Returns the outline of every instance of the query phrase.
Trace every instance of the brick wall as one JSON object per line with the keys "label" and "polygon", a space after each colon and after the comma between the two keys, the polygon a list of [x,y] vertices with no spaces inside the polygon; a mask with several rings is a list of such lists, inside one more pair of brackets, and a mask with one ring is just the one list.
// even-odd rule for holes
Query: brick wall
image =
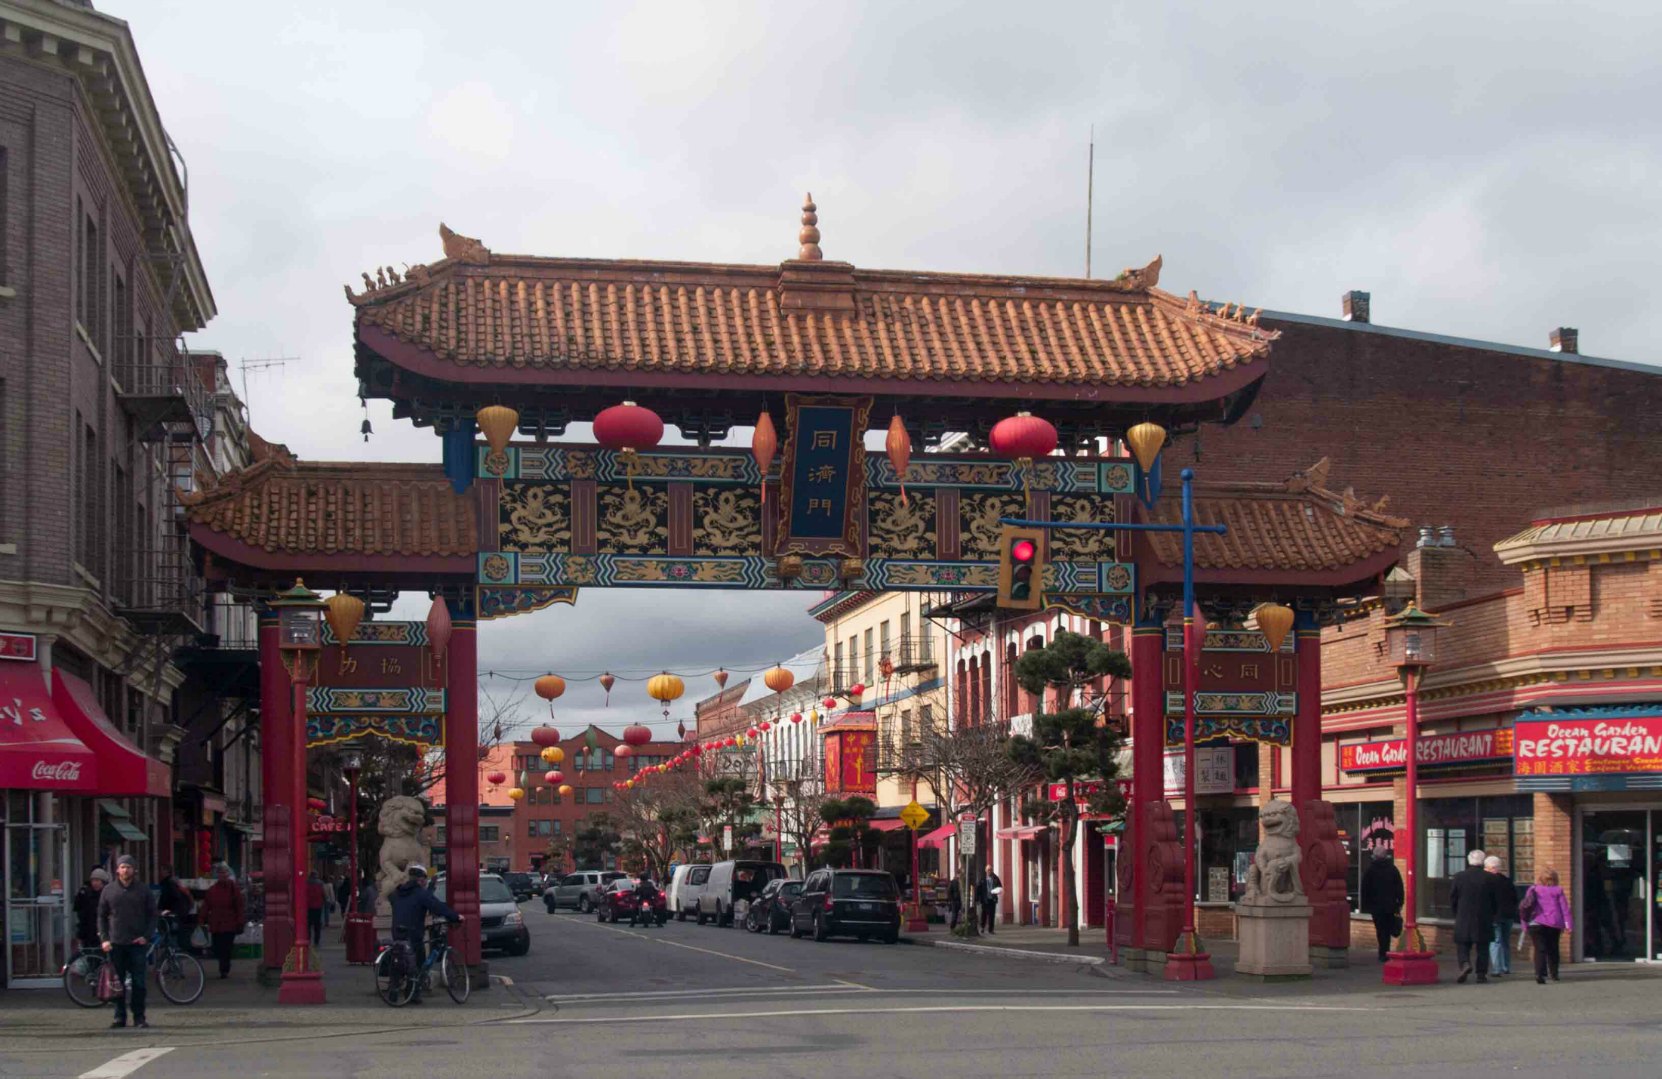
{"label": "brick wall", "polygon": [[[1654,498],[1662,488],[1662,375],[1595,366],[1564,358],[1547,358],[1393,336],[1359,325],[1318,325],[1265,321],[1284,335],[1272,347],[1270,374],[1244,419],[1228,429],[1206,428],[1200,438],[1200,474],[1209,479],[1277,480],[1326,456],[1332,459],[1331,484],[1352,485],[1365,500],[1390,495],[1389,511],[1420,524],[1454,524],[1458,544],[1475,555],[1470,586],[1474,595],[1515,581],[1515,574],[1501,566],[1490,548],[1550,507],[1605,500]],[[1196,440],[1190,437],[1169,464],[1188,463]]]}

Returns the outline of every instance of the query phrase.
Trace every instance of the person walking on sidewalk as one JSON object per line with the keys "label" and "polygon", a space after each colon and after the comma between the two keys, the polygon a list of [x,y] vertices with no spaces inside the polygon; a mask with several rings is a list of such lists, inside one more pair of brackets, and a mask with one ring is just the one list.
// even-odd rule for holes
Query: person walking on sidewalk
{"label": "person walking on sidewalk", "polygon": [[983,931],[990,935],[994,934],[999,898],[1002,892],[1002,882],[994,870],[988,869],[983,874],[976,887],[975,897],[979,909],[980,919]]}
{"label": "person walking on sidewalk", "polygon": [[1393,860],[1390,850],[1382,846],[1375,846],[1369,867],[1362,876],[1359,892],[1359,908],[1371,917],[1375,928],[1379,962],[1386,962],[1391,940],[1402,933],[1401,911],[1405,896],[1403,879]]}
{"label": "person walking on sidewalk", "polygon": [[1489,949],[1498,903],[1491,875],[1484,870],[1486,854],[1482,849],[1474,849],[1467,854],[1468,867],[1452,878],[1450,899],[1454,914],[1454,936],[1459,971],[1456,982],[1465,983],[1472,974],[1474,959],[1478,985],[1488,983]]}
{"label": "person walking on sidewalk", "polygon": [[116,879],[104,887],[100,893],[97,911],[97,925],[102,947],[118,976],[130,984],[130,991],[115,996],[113,1029],[127,1027],[129,999],[134,1026],[148,1028],[146,1013],[147,955],[149,940],[156,926],[158,910],[156,897],[148,887],[138,882],[135,861],[130,855],[121,855],[117,862]]}
{"label": "person walking on sidewalk", "polygon": [[218,962],[219,978],[224,979],[229,975],[235,938],[243,929],[245,922],[245,906],[242,893],[229,866],[221,862],[215,868],[216,881],[207,891],[201,905],[202,919],[210,935],[212,951]]}
{"label": "person walking on sidewalk", "polygon": [[1496,910],[1493,937],[1489,946],[1491,972],[1497,976],[1511,974],[1510,953],[1511,934],[1518,918],[1518,897],[1514,883],[1502,870],[1501,858],[1491,855],[1485,859],[1484,867],[1496,896]]}
{"label": "person walking on sidewalk", "polygon": [[196,904],[189,893],[175,876],[171,866],[161,866],[158,882],[158,908],[160,913],[172,915],[174,919],[175,945],[180,951],[189,953],[193,951],[191,940],[195,924],[194,915]]}
{"label": "person walking on sidewalk", "polygon": [[76,893],[73,902],[73,909],[76,925],[76,935],[78,946],[84,949],[97,949],[100,943],[97,924],[99,898],[102,890],[110,881],[110,874],[102,868],[95,868],[90,872],[87,883]]}
{"label": "person walking on sidewalk", "polygon": [[963,900],[962,891],[957,878],[953,878],[949,883],[947,905],[949,921],[949,931],[956,929],[963,912]]}
{"label": "person walking on sidewalk", "polygon": [[1571,927],[1571,909],[1560,885],[1557,871],[1548,865],[1537,874],[1537,882],[1528,889],[1518,908],[1519,917],[1531,938],[1534,948],[1534,970],[1538,984],[1545,984],[1549,974],[1553,982],[1559,981],[1559,949],[1561,935]]}
{"label": "person walking on sidewalk", "polygon": [[306,889],[306,898],[308,923],[312,946],[316,947],[320,946],[324,924],[326,896],[324,886],[317,872],[313,871],[309,874]]}

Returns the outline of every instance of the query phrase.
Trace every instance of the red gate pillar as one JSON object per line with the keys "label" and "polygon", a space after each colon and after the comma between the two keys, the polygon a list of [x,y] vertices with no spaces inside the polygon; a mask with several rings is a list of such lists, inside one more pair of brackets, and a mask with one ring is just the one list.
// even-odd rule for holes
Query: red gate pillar
{"label": "red gate pillar", "polygon": [[293,942],[290,882],[293,866],[290,844],[290,830],[294,748],[289,680],[281,659],[276,612],[262,607],[258,615],[260,687],[260,731],[262,802],[262,877],[265,893],[261,978],[275,982]]}
{"label": "red gate pillar", "polygon": [[1181,852],[1172,860],[1171,810],[1164,797],[1165,702],[1163,669],[1165,628],[1160,618],[1139,622],[1132,633],[1131,656],[1133,670],[1131,729],[1132,735],[1133,785],[1125,844],[1131,848],[1120,853],[1130,864],[1130,891],[1119,900],[1119,914],[1128,928],[1125,934],[1127,963],[1134,969],[1159,972],[1181,929],[1181,883],[1172,888],[1173,873],[1179,882],[1182,875]]}
{"label": "red gate pillar", "polygon": [[1322,684],[1320,627],[1308,612],[1299,611],[1296,624],[1297,704],[1292,735],[1291,799],[1300,817],[1301,878],[1311,910],[1308,936],[1312,962],[1318,966],[1339,967],[1347,965],[1350,940],[1350,915],[1346,884],[1348,860],[1337,834],[1337,819],[1332,805],[1322,799]]}
{"label": "red gate pillar", "polygon": [[489,986],[481,960],[479,883],[478,809],[479,805],[477,631],[470,598],[447,598],[453,628],[446,656],[445,781],[447,797],[447,901],[464,922],[451,941],[480,976],[474,983],[483,988]]}

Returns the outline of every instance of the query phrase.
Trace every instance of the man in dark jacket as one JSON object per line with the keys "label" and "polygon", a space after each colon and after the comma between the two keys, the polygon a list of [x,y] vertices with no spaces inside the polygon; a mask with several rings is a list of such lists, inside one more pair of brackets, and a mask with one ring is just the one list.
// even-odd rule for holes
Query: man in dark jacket
{"label": "man in dark jacket", "polygon": [[1488,946],[1492,938],[1498,906],[1496,888],[1483,868],[1486,855],[1483,850],[1472,850],[1467,854],[1468,868],[1455,875],[1451,883],[1451,902],[1455,920],[1454,935],[1459,969],[1458,982],[1465,983],[1473,971],[1473,948],[1478,984],[1487,984],[1490,957]]}
{"label": "man in dark jacket", "polygon": [[1405,896],[1403,880],[1392,859],[1391,852],[1382,846],[1374,848],[1371,862],[1360,881],[1359,906],[1361,911],[1371,916],[1375,928],[1379,962],[1386,962],[1391,939],[1402,932],[1399,917]]}
{"label": "man in dark jacket", "polygon": [[634,890],[635,904],[631,912],[631,928],[643,920],[648,928],[654,924],[655,914],[653,905],[658,893],[658,889],[648,874],[643,873]]}
{"label": "man in dark jacket", "polygon": [[110,882],[110,875],[102,868],[94,868],[89,875],[87,882],[76,894],[73,901],[78,946],[85,949],[98,948],[100,941],[97,926],[97,911],[101,890]]}
{"label": "man in dark jacket", "polygon": [[[148,1028],[146,1016],[147,947],[157,919],[157,901],[150,889],[137,881],[135,860],[124,854],[118,860],[115,880],[104,887],[99,896],[97,924],[102,946],[119,977],[130,981],[131,1009],[135,1027]],[[121,1028],[127,1025],[127,995],[117,995],[114,999],[115,1012],[112,1027]]]}
{"label": "man in dark jacket", "polygon": [[[459,915],[438,898],[428,886],[426,868],[418,864],[413,864],[408,867],[406,880],[398,885],[390,895],[392,935],[394,939],[407,941],[413,951],[417,968],[425,961],[425,944],[424,933],[428,913],[442,918],[451,925],[461,924]],[[424,979],[417,974],[413,1002],[420,1002]]]}
{"label": "man in dark jacket", "polygon": [[174,944],[181,951],[192,952],[191,939],[195,924],[195,901],[174,874],[171,866],[161,866],[158,882],[158,909],[160,913],[171,915],[174,919]]}
{"label": "man in dark jacket", "polygon": [[980,916],[981,929],[989,935],[994,934],[999,901],[1002,890],[1002,881],[994,871],[987,869],[976,886],[975,896]]}

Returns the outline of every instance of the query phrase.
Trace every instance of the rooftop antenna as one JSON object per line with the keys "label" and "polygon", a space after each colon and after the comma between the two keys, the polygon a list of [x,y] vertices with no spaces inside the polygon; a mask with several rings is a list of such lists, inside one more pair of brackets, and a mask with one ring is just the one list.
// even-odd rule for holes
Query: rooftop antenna
{"label": "rooftop antenna", "polygon": [[1090,129],[1088,156],[1087,205],[1087,229],[1085,249],[1085,278],[1090,279],[1092,275],[1092,227],[1094,192],[1094,123]]}
{"label": "rooftop antenna", "polygon": [[292,362],[298,362],[298,357],[287,356],[250,359],[241,360],[238,364],[241,378],[241,398],[251,427],[252,423],[252,412],[248,389],[248,374],[250,370],[260,371],[282,367]]}

